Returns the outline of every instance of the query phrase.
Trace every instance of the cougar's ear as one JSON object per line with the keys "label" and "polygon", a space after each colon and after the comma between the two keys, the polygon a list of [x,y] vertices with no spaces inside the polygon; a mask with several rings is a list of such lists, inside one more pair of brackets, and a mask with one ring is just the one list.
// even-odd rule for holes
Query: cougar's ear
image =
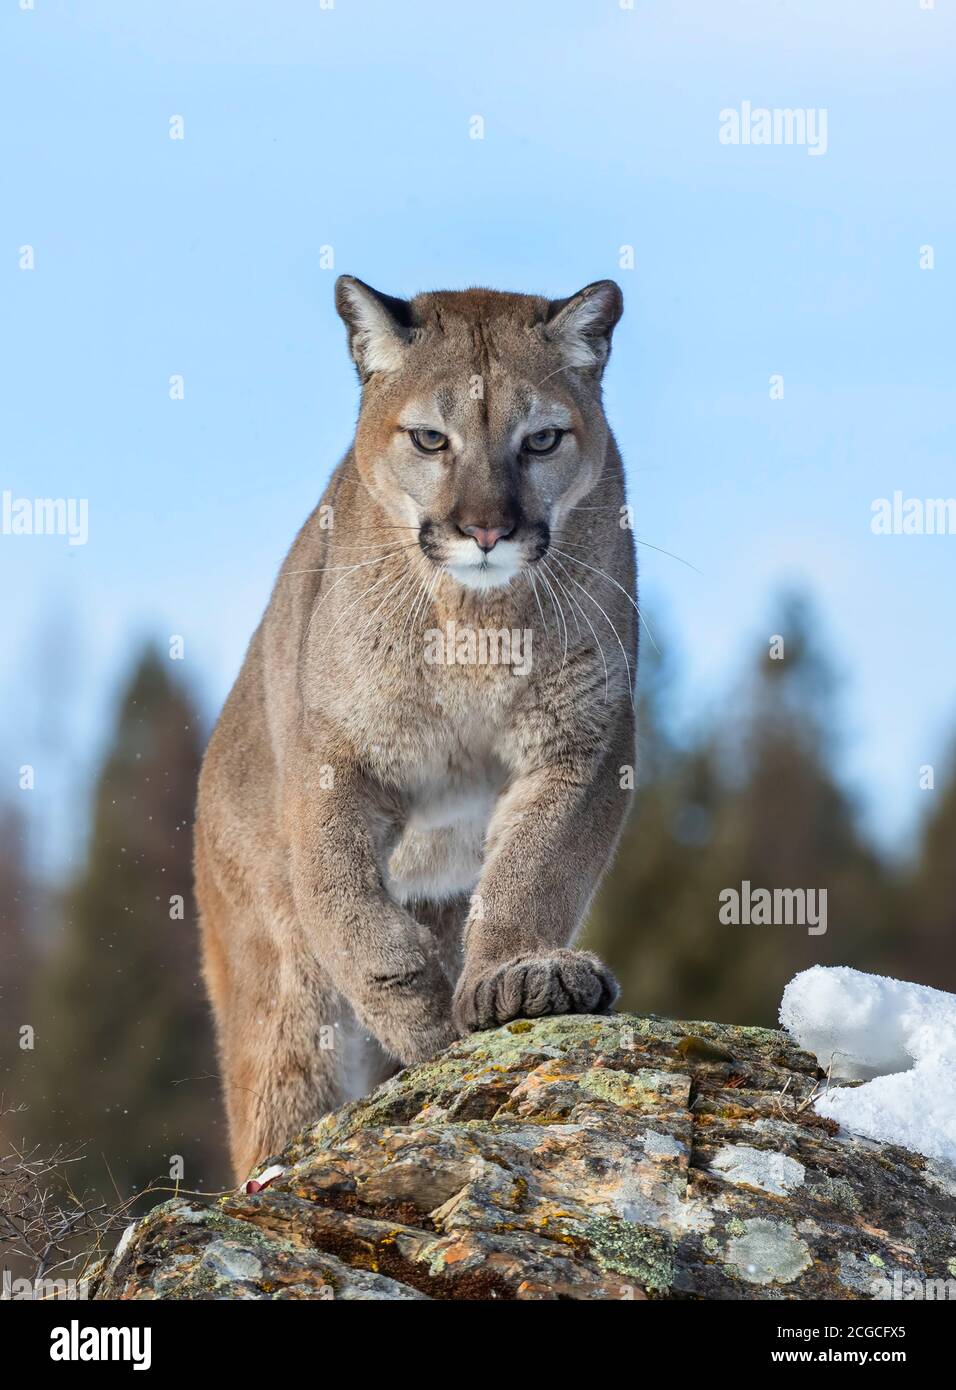
{"label": "cougar's ear", "polygon": [[603,280],[590,284],[568,299],[550,301],[545,327],[545,336],[560,348],[569,366],[585,369],[595,368],[602,370],[609,356],[612,332],[623,312],[623,297],[619,286],[612,280]]}
{"label": "cougar's ear", "polygon": [[350,352],[363,382],[376,372],[393,372],[401,367],[411,328],[410,306],[407,301],[382,294],[355,277],[343,275],[338,278],[335,288],[336,309],[347,326]]}

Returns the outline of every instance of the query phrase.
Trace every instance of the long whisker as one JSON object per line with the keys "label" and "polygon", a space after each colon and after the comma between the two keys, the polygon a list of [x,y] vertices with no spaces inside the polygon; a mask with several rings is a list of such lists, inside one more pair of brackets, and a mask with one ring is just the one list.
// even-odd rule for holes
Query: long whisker
{"label": "long whisker", "polygon": [[422,583],[422,591],[414,607],[413,614],[409,625],[408,644],[410,657],[412,653],[412,643],[419,624],[425,622],[430,612],[434,596],[445,570],[445,565],[438,565],[433,576],[429,580],[427,573],[427,565],[423,565],[427,575]]}
{"label": "long whisker", "polygon": [[[391,625],[396,622],[402,612],[403,607],[409,604],[415,592],[416,583],[420,582],[417,574],[412,573],[407,581],[397,593],[394,600],[383,615],[381,625]],[[400,645],[397,640],[395,646],[396,651]]]}
{"label": "long whisker", "polygon": [[402,593],[406,592],[409,586],[409,582],[413,582],[416,577],[413,572],[411,576],[403,572],[396,577],[393,585],[375,607],[360,630],[355,636],[354,645],[358,646],[374,622],[375,618],[384,605],[395,596],[403,579],[406,581]]}
{"label": "long whisker", "polygon": [[[546,569],[551,579],[557,586],[560,592],[568,598],[570,604],[573,602],[573,597],[552,569],[547,564],[544,557],[541,562]],[[571,612],[574,619],[577,637],[582,638],[581,630],[577,615],[572,605]]]}
{"label": "long whisker", "polygon": [[558,635],[560,635],[563,618],[558,607],[556,596],[552,587],[543,571],[539,569],[539,576],[549,596],[556,615]]}
{"label": "long whisker", "polygon": [[446,572],[445,564],[439,564],[434,577],[427,588],[421,612],[416,614],[415,623],[424,622],[429,614],[437,591],[443,577]]}
{"label": "long whisker", "polygon": [[350,602],[335,620],[331,628],[326,632],[326,637],[330,637],[342,621],[372,592],[395,577],[391,573],[387,573],[377,579],[364,591]]}
{"label": "long whisker", "polygon": [[[562,670],[566,663],[568,652],[568,631],[563,606],[560,600],[560,596],[555,593],[551,581],[554,577],[542,560],[542,579],[556,601],[564,636],[564,647],[562,661]],[[547,571],[547,579],[544,571]]]}
{"label": "long whisker", "polygon": [[630,665],[625,647],[611,619],[603,608],[588,590],[573,577],[559,559],[557,562],[573,584],[579,588],[601,612],[608,624],[621,650],[625,664],[629,689],[633,694],[634,686],[631,675]]}
{"label": "long whisker", "polygon": [[421,564],[417,572],[418,589],[408,606],[408,610],[399,645],[403,645],[407,648],[410,659],[412,654],[411,650],[415,624],[415,616],[420,608],[427,584],[428,577],[427,572]]}
{"label": "long whisker", "polygon": [[634,609],[656,651],[660,654],[660,650],[655,641],[653,635],[636,602],[623,586],[617,581],[600,569],[587,564],[576,557],[560,549],[552,544],[550,548],[551,552],[557,555],[564,554],[568,560],[594,572],[619,589]]}
{"label": "long whisker", "polygon": [[[360,550],[366,552],[376,544],[376,541],[361,542],[351,545],[337,541],[335,546],[336,550]],[[394,545],[392,553],[396,553],[399,550],[419,549],[417,542],[412,541]]]}
{"label": "long whisker", "polygon": [[[671,557],[690,568],[702,576],[703,572],[690,562],[675,553],[653,544],[645,541],[635,536],[634,538],[635,544],[640,545]],[[562,537],[562,545],[572,545],[572,548],[587,549],[588,547],[567,541],[566,539]]]}
{"label": "long whisker", "polygon": [[306,632],[304,642],[309,642],[312,626],[321,608],[336,587],[346,579],[348,575],[358,569],[373,563],[377,564],[383,562],[398,551],[389,551],[373,560],[345,568],[345,572],[339,575],[320,596],[313,609]]}
{"label": "long whisker", "polygon": [[439,567],[433,576],[429,576],[427,566],[423,561],[421,574],[419,580],[419,591],[417,599],[410,608],[407,638],[407,643],[410,659],[412,655],[412,645],[419,622],[424,620],[431,606],[431,599],[440,580],[443,567]]}
{"label": "long whisker", "polygon": [[546,636],[547,630],[547,625],[545,619],[543,610],[537,588],[535,574],[533,569],[528,569],[526,572],[530,582],[541,619],[543,632]]}
{"label": "long whisker", "polygon": [[343,571],[351,572],[359,568],[365,567],[411,547],[410,545],[401,545],[384,552],[380,555],[352,565],[342,566],[334,565],[308,568],[299,570],[283,570],[279,577],[311,573],[322,573],[338,571]]}
{"label": "long whisker", "polygon": [[609,675],[607,663],[603,648],[593,625],[580,604],[569,591],[566,591],[570,600],[574,602],[591,631],[596,648],[601,658],[605,676],[605,704],[609,701]]}
{"label": "long whisker", "polygon": [[404,525],[389,523],[376,523],[370,526],[354,526],[350,524],[346,526],[341,524],[341,529],[345,530],[348,534],[367,531],[379,531],[385,529],[396,529],[413,531],[417,533],[421,528],[417,526]]}
{"label": "long whisker", "polygon": [[350,572],[362,567],[366,567],[390,556],[396,555],[407,549],[414,548],[414,542],[393,547],[380,555],[351,565],[333,565],[318,567],[312,570],[292,571],[284,572],[289,574],[304,573],[322,573],[346,570]]}

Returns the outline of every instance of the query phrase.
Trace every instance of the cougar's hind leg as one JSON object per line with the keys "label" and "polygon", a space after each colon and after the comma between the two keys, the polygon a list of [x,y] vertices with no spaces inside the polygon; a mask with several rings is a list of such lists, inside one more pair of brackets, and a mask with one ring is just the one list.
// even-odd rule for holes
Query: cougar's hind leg
{"label": "cougar's hind leg", "polygon": [[287,1142],[345,1099],[343,1054],[335,1025],[340,1017],[341,1003],[309,952],[295,949],[298,928],[292,927],[284,935],[282,957],[271,943],[262,950],[263,959],[231,982],[231,994],[222,1041],[222,1063],[232,1158],[237,1181],[243,1181],[258,1162],[279,1152]]}

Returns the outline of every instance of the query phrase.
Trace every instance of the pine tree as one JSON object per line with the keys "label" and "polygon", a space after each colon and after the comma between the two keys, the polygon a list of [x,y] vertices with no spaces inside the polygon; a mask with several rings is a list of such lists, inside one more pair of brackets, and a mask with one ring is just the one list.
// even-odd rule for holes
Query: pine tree
{"label": "pine tree", "polygon": [[[620,974],[623,1007],[672,1016],[715,1018],[733,1022],[774,1024],[782,990],[794,973],[818,962],[877,969],[897,911],[891,879],[857,831],[854,806],[839,785],[836,678],[816,633],[815,616],[799,596],[779,599],[775,632],[785,643],[760,650],[738,694],[729,702],[713,728],[686,750],[672,745],[663,733],[661,675],[652,664],[648,689],[638,705],[639,730],[656,754],[642,766],[635,811],[592,915],[587,938]],[[731,925],[719,921],[720,895],[727,889],[741,890],[745,881],[755,888],[827,891],[827,932],[816,936],[800,925]],[[645,663],[638,684],[649,681]]]}
{"label": "pine tree", "polygon": [[0,808],[0,1054],[2,1069],[0,1077],[0,1093],[12,1094],[15,1089],[14,1078],[18,1072],[20,1059],[21,1029],[29,1026],[28,1008],[29,984],[35,964],[36,947],[29,930],[33,889],[29,871],[25,820],[17,807],[11,804]]}
{"label": "pine tree", "polygon": [[85,869],[65,898],[62,926],[35,998],[36,1049],[29,1095],[34,1126],[47,1140],[88,1142],[90,1156],[81,1176],[101,1192],[115,1184],[124,1195],[149,1181],[174,1176],[180,1155],[185,1186],[198,1188],[224,1177],[220,1113],[211,1035],[199,969],[195,907],[192,894],[191,839],[201,742],[196,713],[186,692],[170,678],[167,665],[151,648],[142,655],[120,703],[113,741],[95,790],[90,844]]}
{"label": "pine tree", "polygon": [[732,990],[714,1006],[724,1018],[731,1001],[739,1019],[773,1024],[783,987],[794,974],[813,965],[851,965],[864,970],[879,969],[897,919],[898,899],[892,875],[860,832],[857,807],[840,780],[839,680],[819,635],[819,617],[803,595],[788,592],[775,603],[774,641],[759,652],[738,709],[734,732],[724,727],[724,789],[721,806],[722,836],[732,867],[724,887],[739,887],[745,879],[755,887],[810,890],[826,894],[826,933],[816,934],[797,924],[723,926],[725,948],[735,964]]}
{"label": "pine tree", "polygon": [[703,848],[709,842],[715,817],[713,768],[708,750],[688,750],[673,740],[666,714],[676,680],[672,662],[647,642],[642,649],[637,702],[638,747],[637,790],[633,811],[624,831],[618,853],[592,909],[582,944],[598,952],[616,972],[622,985],[621,1007],[641,1012],[680,1010],[682,1002],[691,997],[696,968],[689,945],[695,924],[688,917],[699,894],[694,887]]}
{"label": "pine tree", "polygon": [[918,856],[914,871],[907,878],[903,892],[904,907],[893,972],[949,992],[956,992],[956,756],[952,756],[941,788],[925,794],[933,798],[929,814],[922,824]]}

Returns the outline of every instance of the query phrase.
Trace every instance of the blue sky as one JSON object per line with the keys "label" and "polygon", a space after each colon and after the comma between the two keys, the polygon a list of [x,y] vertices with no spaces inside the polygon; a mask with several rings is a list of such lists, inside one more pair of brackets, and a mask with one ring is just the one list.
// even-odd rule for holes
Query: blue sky
{"label": "blue sky", "polygon": [[[350,439],[358,393],[331,298],[335,274],[346,270],[395,295],[481,283],[560,296],[605,275],[619,279],[627,302],[607,377],[608,409],[627,462],[638,536],[690,560],[702,575],[647,547],[641,551],[643,596],[659,641],[674,648],[683,674],[679,723],[721,706],[754,642],[775,632],[773,594],[788,581],[811,589],[844,679],[847,772],[876,835],[903,844],[928,795],[917,790],[920,764],[942,764],[956,723],[955,536],[873,536],[869,524],[874,498],[956,496],[953,393],[956,196],[952,171],[956,21],[950,0],[922,10],[919,0],[686,0],[621,7],[617,0],[489,0],[475,7],[419,0],[293,0],[36,2],[24,12],[11,0],[0,15],[5,187],[0,207],[3,344],[0,491],[89,499],[89,541],[0,535],[2,622],[0,764],[12,795],[21,763],[37,763],[44,854],[56,856],[106,727],[116,683],[145,634],[185,636],[185,670],[211,716],[229,688],[284,551]],[[827,149],[721,144],[719,113],[742,104],[827,110]],[[169,400],[170,375],[183,374],[184,400]],[[920,246],[934,246],[935,269],[920,270]],[[784,375],[784,399],[769,399],[772,373]],[[20,270],[21,246],[34,247],[35,270]],[[185,139],[169,139],[170,117],[183,117]],[[468,138],[472,116],[484,118],[484,140]],[[634,246],[634,269],[620,268],[620,247]]]}

